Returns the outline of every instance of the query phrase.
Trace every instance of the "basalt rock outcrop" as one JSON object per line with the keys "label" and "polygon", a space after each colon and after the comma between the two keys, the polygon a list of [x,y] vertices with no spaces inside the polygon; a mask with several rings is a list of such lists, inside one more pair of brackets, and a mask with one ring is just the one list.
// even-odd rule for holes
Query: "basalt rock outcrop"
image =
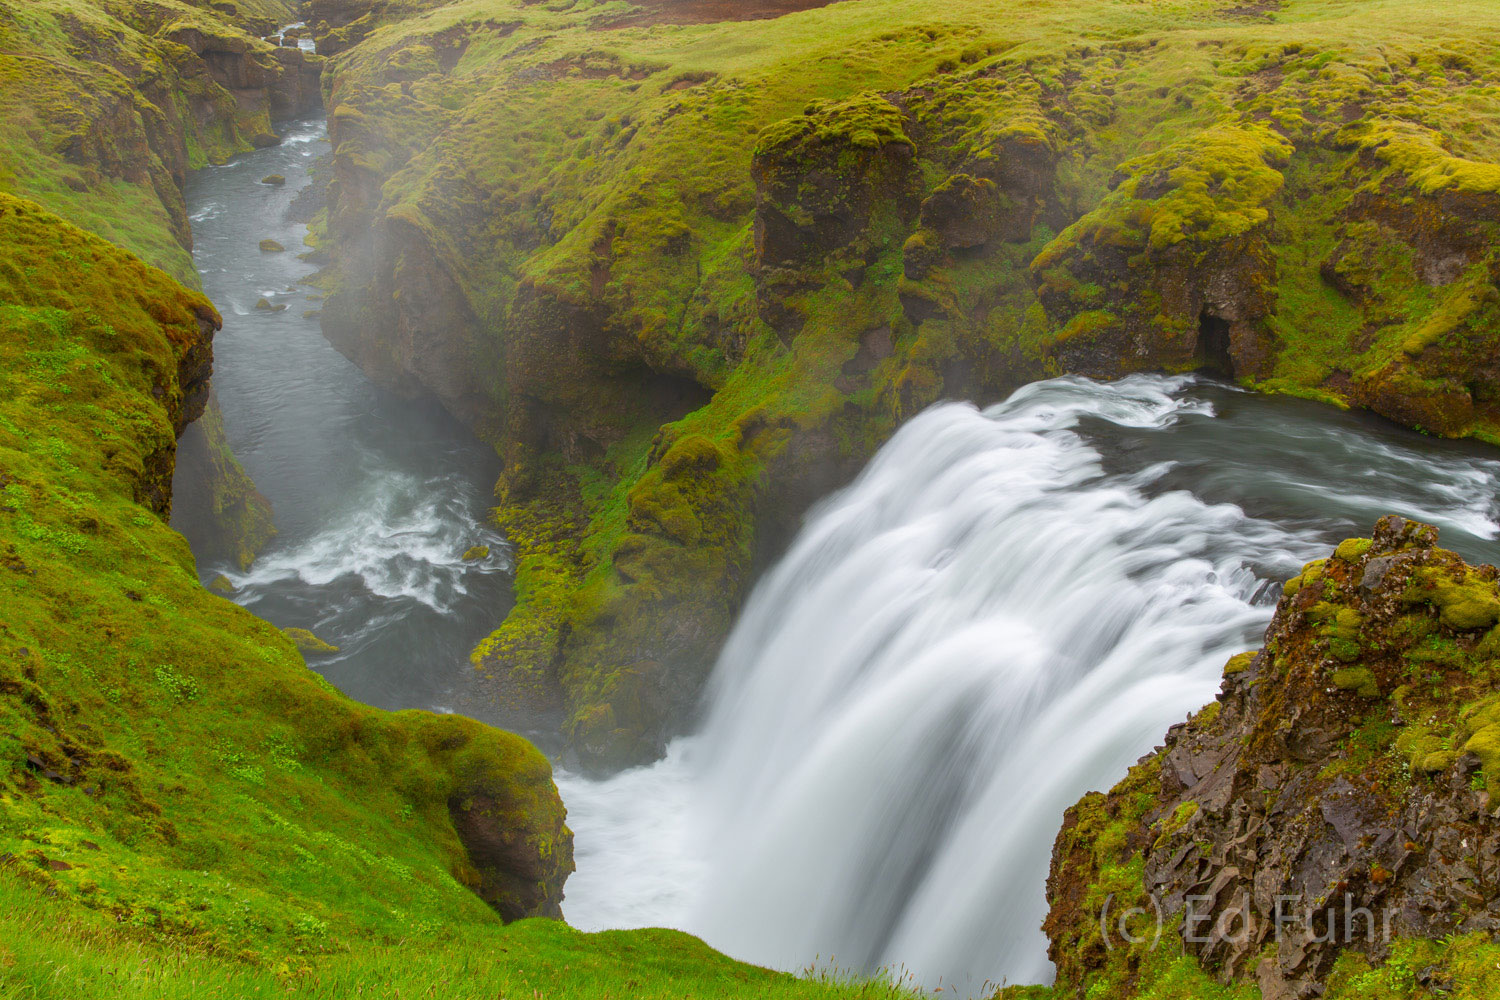
{"label": "basalt rock outcrop", "polygon": [[[1146,995],[1157,973],[1150,954],[1158,948],[1186,956],[1220,982],[1254,983],[1266,999],[1343,995],[1351,969],[1407,961],[1407,942],[1458,942],[1425,970],[1426,980],[1449,991],[1474,973],[1449,963],[1500,928],[1500,589],[1494,566],[1472,566],[1437,545],[1436,528],[1392,516],[1380,520],[1371,539],[1350,539],[1287,583],[1263,649],[1230,660],[1218,700],[1167,734],[1166,741],[1109,794],[1090,794],[1069,812],[1054,850],[1046,927],[1063,997],[1108,988],[1110,996]],[[1125,923],[1107,914],[1134,909]]]}
{"label": "basalt rock outcrop", "polygon": [[[390,386],[435,393],[505,456],[497,516],[516,544],[517,606],[474,655],[504,713],[556,721],[587,765],[605,768],[649,759],[690,720],[698,685],[745,591],[818,492],[838,486],[900,421],[946,395],[992,399],[1029,380],[1070,371],[1106,378],[1140,370],[1208,371],[1255,387],[1370,409],[1431,433],[1496,438],[1497,154],[1487,125],[1498,77],[1469,34],[1415,37],[1387,2],[1352,34],[1340,15],[1292,0],[1286,25],[1215,10],[1195,21],[1133,17],[1130,4],[1088,4],[1089,44],[1040,15],[1010,12],[1003,33],[985,4],[911,8],[875,25],[853,5],[707,27],[623,27],[599,12],[504,4],[478,18],[461,5],[313,1],[311,20],[342,39],[329,86],[335,154],[327,190],[325,331],[343,350]],[[676,446],[698,440],[705,462],[662,468]],[[707,41],[734,37],[736,57]]]}

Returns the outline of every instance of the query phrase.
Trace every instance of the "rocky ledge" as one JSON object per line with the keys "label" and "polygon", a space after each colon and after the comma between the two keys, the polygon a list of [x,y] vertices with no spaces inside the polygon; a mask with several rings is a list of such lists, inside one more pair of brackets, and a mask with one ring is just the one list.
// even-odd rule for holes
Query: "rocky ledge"
{"label": "rocky ledge", "polygon": [[1469,961],[1500,925],[1500,593],[1494,566],[1472,566],[1437,545],[1436,528],[1392,516],[1380,520],[1371,539],[1350,539],[1287,583],[1262,650],[1231,659],[1217,700],[1179,726],[1108,794],[1090,794],[1069,811],[1055,847],[1048,888],[1051,910],[1045,926],[1058,975],[1057,996],[1156,996],[1162,977],[1191,974],[1257,989],[1267,999],[1385,994],[1356,987],[1401,978],[1406,985],[1389,995],[1473,995],[1489,966]]}

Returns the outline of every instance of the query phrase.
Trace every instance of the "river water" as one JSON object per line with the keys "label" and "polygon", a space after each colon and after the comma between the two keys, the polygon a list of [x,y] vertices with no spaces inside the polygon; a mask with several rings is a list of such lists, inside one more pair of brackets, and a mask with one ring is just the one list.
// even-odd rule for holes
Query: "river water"
{"label": "river water", "polygon": [[[1203,380],[1146,376],[1107,385],[1067,378],[1034,385],[985,410],[954,402],[934,407],[903,426],[853,484],[813,510],[787,555],[757,586],[714,672],[703,730],[673,744],[665,761],[597,782],[559,771],[579,859],[564,909],[582,929],[663,925],[689,929],[734,956],[793,970],[816,964],[890,969],[971,995],[988,983],[1048,980],[1041,924],[1046,865],[1063,810],[1089,789],[1108,787],[1171,726],[1213,697],[1226,658],[1258,644],[1283,578],[1390,511],[1439,524],[1445,544],[1476,560],[1500,562],[1500,460],[1491,449],[1421,437],[1373,419],[1295,400],[1257,396]],[[275,507],[281,535],[248,573],[203,564],[204,579],[224,571],[236,588],[232,598],[280,626],[305,626],[342,649],[310,663],[352,696],[377,705],[482,712],[466,653],[505,612],[510,599],[504,543],[485,522],[495,456],[432,404],[401,399],[377,388],[321,338],[298,250],[304,230],[285,211],[326,142],[320,122],[292,126],[284,144],[197,174],[187,191],[205,288],[226,318],[216,345],[216,389],[235,451]],[[191,538],[204,536],[206,512],[179,504],[173,520]],[[461,554],[474,543],[491,546],[490,559],[465,563]],[[267,236],[292,249],[281,255],[258,251]],[[253,309],[260,297],[289,308],[272,314]],[[289,178],[283,189],[257,183],[272,172]],[[205,460],[187,441],[181,466]]]}
{"label": "river water", "polygon": [[[431,401],[404,399],[379,388],[321,337],[316,289],[302,282],[316,269],[304,261],[306,226],[288,219],[288,208],[328,146],[323,121],[283,124],[283,143],[195,173],[186,191],[202,285],[223,316],[224,326],[215,339],[214,389],[233,451],[273,506],[279,535],[246,574],[224,565],[199,565],[205,580],[222,572],[234,586],[233,599],[279,626],[305,627],[340,649],[336,655],[313,658],[312,665],[353,698],[382,707],[470,708],[468,653],[510,604],[509,562],[503,538],[489,526],[490,489],[501,468],[496,455]],[[174,506],[173,524],[193,542],[212,530],[202,498],[183,492]],[[184,435],[177,468],[186,473],[207,460],[201,435]],[[466,562],[462,555],[476,544],[490,547],[489,558]],[[273,239],[286,248],[281,254],[260,251],[262,239]],[[281,188],[260,183],[274,173],[287,178]],[[262,298],[281,311],[257,310]]]}

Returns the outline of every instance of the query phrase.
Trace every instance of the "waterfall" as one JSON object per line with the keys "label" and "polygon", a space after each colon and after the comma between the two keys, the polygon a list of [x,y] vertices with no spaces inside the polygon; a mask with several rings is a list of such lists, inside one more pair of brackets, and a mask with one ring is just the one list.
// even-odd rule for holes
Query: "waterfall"
{"label": "waterfall", "polygon": [[1170,383],[1137,381],[1104,387],[1068,381],[1034,386],[989,415],[959,403],[933,408],[904,426],[856,483],[818,510],[781,564],[757,589],[719,663],[702,747],[714,858],[693,928],[733,954],[780,967],[807,966],[816,956],[853,968],[905,965],[926,980],[936,971],[961,988],[985,981],[1039,982],[1051,977],[1039,928],[1046,909],[1042,878],[1064,810],[1088,790],[1106,785],[1171,725],[1212,698],[1223,662],[1254,644],[1271,610],[1255,598],[1265,585],[1249,567],[1264,552],[1286,552],[1285,571],[1315,551],[1314,543],[1179,490],[1148,497],[1143,488],[1166,471],[1160,463],[1130,474],[1107,475],[1098,452],[1073,429],[1085,414],[1125,427],[1161,427],[1203,407],[1169,395]]}
{"label": "waterfall", "polygon": [[704,728],[660,764],[600,782],[560,776],[578,834],[580,872],[569,888],[568,916],[587,927],[672,923],[737,957],[793,971],[815,964],[867,971],[885,968],[974,996],[991,984],[1050,981],[1041,924],[1050,851],[1065,810],[1089,790],[1109,787],[1173,725],[1214,698],[1226,659],[1259,644],[1282,579],[1392,509],[1439,523],[1447,542],[1494,559],[1494,507],[1500,464],[1463,446],[1431,442],[1347,414],[1252,395],[1188,378],[1136,377],[1105,385],[1074,377],[1031,385],[988,411],[957,403],[937,405],[905,424],[854,483],[816,508],[784,558],[756,587],[713,673]]}

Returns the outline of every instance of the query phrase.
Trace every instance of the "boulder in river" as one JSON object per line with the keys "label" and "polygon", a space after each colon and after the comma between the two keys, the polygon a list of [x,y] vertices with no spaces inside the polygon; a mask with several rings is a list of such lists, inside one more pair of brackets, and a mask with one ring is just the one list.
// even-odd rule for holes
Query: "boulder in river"
{"label": "boulder in river", "polygon": [[254,307],[255,311],[275,313],[284,311],[289,307],[283,303],[273,303],[265,297],[258,299]]}
{"label": "boulder in river", "polygon": [[262,252],[271,253],[277,253],[284,252],[286,248],[277,241],[268,238],[260,241],[259,247]]}
{"label": "boulder in river", "polygon": [[295,627],[283,628],[283,633],[292,641],[303,654],[327,655],[339,652],[339,647],[323,640],[309,630]]}
{"label": "boulder in river", "polygon": [[285,185],[286,179],[284,175],[278,174],[270,174],[263,178],[261,183],[265,185],[279,187]]}
{"label": "boulder in river", "polygon": [[475,561],[482,560],[488,557],[490,553],[490,548],[485,545],[477,545],[470,548],[464,553],[462,557],[464,561]]}

